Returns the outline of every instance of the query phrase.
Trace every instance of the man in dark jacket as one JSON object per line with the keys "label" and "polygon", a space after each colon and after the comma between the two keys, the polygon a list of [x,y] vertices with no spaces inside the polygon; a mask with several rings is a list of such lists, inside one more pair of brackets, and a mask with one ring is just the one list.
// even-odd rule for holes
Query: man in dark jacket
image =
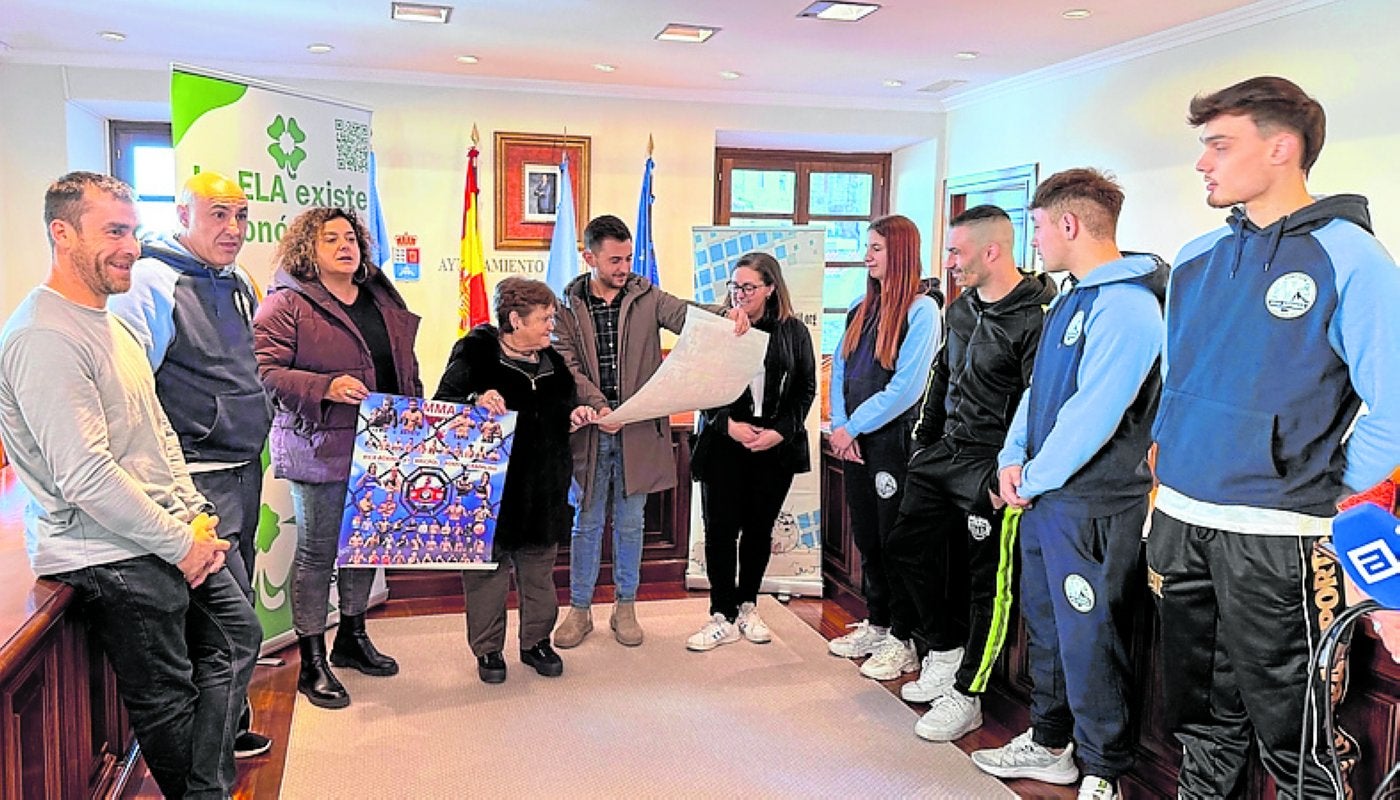
{"label": "man in dark jacket", "polygon": [[[1330,530],[1337,500],[1385,479],[1395,466],[1400,448],[1400,369],[1394,356],[1400,336],[1400,270],[1372,235],[1365,199],[1352,194],[1313,199],[1305,181],[1324,144],[1325,116],[1320,104],[1286,79],[1262,76],[1192,100],[1189,121],[1202,129],[1203,154],[1194,166],[1204,175],[1210,207],[1233,209],[1227,225],[1186,245],[1176,259],[1168,292],[1163,396],[1154,427],[1160,485],[1148,546],[1149,586],[1159,598],[1163,652],[1171,655],[1163,683],[1168,722],[1184,747],[1178,792],[1182,798],[1233,797],[1242,792],[1251,739],[1256,739],[1261,762],[1279,785],[1279,796],[1342,796],[1326,737],[1316,727],[1301,738],[1304,713],[1316,722],[1330,692],[1316,692],[1318,706],[1305,707],[1311,647],[1336,615],[1337,565],[1312,549]],[[1344,774],[1355,760],[1356,742],[1340,734],[1336,743]]]}
{"label": "man in dark jacket", "polygon": [[[219,535],[232,543],[227,553],[227,567],[251,603],[263,472],[260,458],[273,416],[260,380],[253,352],[251,321],[258,302],[251,281],[235,261],[245,241],[248,223],[248,201],[242,188],[221,174],[204,171],[185,182],[176,210],[181,229],[172,235],[147,236],[142,244],[142,256],[132,267],[132,290],[109,298],[108,308],[133,326],[155,373],[157,393],[179,439],[194,485],[215,507],[220,518]],[[245,707],[234,752],[241,759],[267,752],[272,740],[251,731],[251,706]]]}
{"label": "man in dark jacket", "polygon": [[[647,494],[672,488],[677,481],[668,420],[659,417],[618,427],[607,425],[606,414],[633,395],[658,369],[661,362],[660,329],[681,332],[688,304],[631,272],[633,253],[629,228],[616,216],[606,215],[591,220],[584,231],[584,259],[591,271],[568,284],[559,308],[555,347],[575,377],[579,402],[595,410],[600,423],[583,427],[571,437],[575,478],[581,488],[570,545],[571,565],[570,612],[555,633],[555,646],[573,648],[592,630],[591,603],[600,563],[601,540],[608,504],[612,502],[613,570],[617,598],[610,625],[618,642],[630,646],[641,645],[644,635],[634,613],[642,552],[644,507]],[[748,329],[747,316],[737,309],[730,312],[738,333]]]}
{"label": "man in dark jacket", "polygon": [[[947,249],[949,267],[963,293],[948,308],[946,342],[935,359],[914,432],[915,441],[899,515],[886,549],[895,595],[891,635],[906,642],[903,652],[884,651],[862,665],[862,674],[885,681],[921,667],[920,679],[901,688],[906,700],[931,703],[930,710],[916,723],[915,734],[933,741],[953,741],[981,725],[980,699],[1004,641],[1011,610],[1011,568],[1015,531],[1002,529],[1001,502],[996,493],[996,458],[1020,396],[1028,384],[1046,306],[1056,293],[1047,277],[1020,273],[1013,259],[1014,230],[1008,215],[1000,208],[984,205],[967,210],[952,220]],[[965,618],[966,634],[958,629]]]}
{"label": "man in dark jacket", "polygon": [[973,761],[980,769],[1002,778],[1029,778],[1067,785],[1080,777],[1073,758],[1077,746],[1085,771],[1079,797],[1112,800],[1118,796],[1117,779],[1131,768],[1134,742],[1129,724],[1130,664],[1128,625],[1132,617],[1129,586],[1136,580],[1152,479],[1147,461],[1151,425],[1160,389],[1158,362],[1164,330],[1161,311],[1169,267],[1155,256],[1121,253],[1116,243],[1116,225],[1125,195],[1115,182],[1093,169],[1073,169],[1051,176],[1039,186],[1031,206],[1036,246],[1048,272],[1068,272],[1068,289],[1057,296],[1047,315],[1030,387],[1023,395],[999,459],[1001,499],[1024,512],[1019,526],[1022,552],[1021,611],[1030,636],[1031,728],[1001,748],[973,752]]}

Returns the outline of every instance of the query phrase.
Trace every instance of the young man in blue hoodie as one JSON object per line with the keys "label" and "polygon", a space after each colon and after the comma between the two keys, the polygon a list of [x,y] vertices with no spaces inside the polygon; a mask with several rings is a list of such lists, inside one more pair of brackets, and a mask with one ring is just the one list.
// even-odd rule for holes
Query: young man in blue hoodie
{"label": "young man in blue hoodie", "polygon": [[[1163,396],[1154,427],[1160,488],[1148,547],[1149,585],[1159,599],[1163,653],[1171,654],[1163,683],[1168,722],[1184,747],[1178,794],[1184,798],[1238,796],[1243,786],[1251,738],[1256,737],[1261,760],[1284,796],[1329,797],[1344,789],[1332,771],[1327,739],[1315,727],[1300,748],[1311,649],[1338,609],[1337,566],[1314,552],[1314,543],[1328,535],[1337,500],[1386,478],[1400,455],[1400,364],[1394,356],[1400,337],[1400,270],[1372,235],[1365,199],[1354,194],[1312,198],[1305,180],[1323,145],[1326,118],[1319,103],[1284,78],[1260,77],[1191,100],[1189,122],[1202,129],[1203,153],[1195,166],[1205,179],[1209,206],[1232,209],[1228,225],[1187,244],[1175,261],[1168,294]],[[1355,743],[1339,735],[1344,773],[1354,759]],[[1311,719],[1316,720],[1327,693],[1321,691]],[[1296,785],[1302,748],[1303,787]]]}
{"label": "young man in blue hoodie", "polygon": [[1021,602],[1030,640],[1030,668],[1033,679],[1030,728],[1002,747],[973,753],[976,766],[998,777],[1072,783],[1079,775],[1073,759],[1076,741],[1086,771],[1078,796],[1085,800],[1111,800],[1117,797],[1116,780],[1132,766],[1132,740],[1127,701],[1130,690],[1130,584],[1136,575],[1152,480],[1147,457],[1160,386],[1158,366],[1164,327],[1161,311],[1169,267],[1154,255],[1122,254],[1116,243],[1116,225],[1125,195],[1115,182],[1093,169],[1069,169],[1041,183],[1031,205],[1035,245],[1048,272],[1068,272],[1067,288],[1054,299],[1046,318],[1029,387],[1022,396],[998,460],[1001,498],[1013,509],[1022,509],[1020,531],[1022,555]]}
{"label": "young man in blue hoodie", "polygon": [[[262,473],[261,454],[271,425],[271,409],[258,376],[252,343],[251,320],[258,301],[251,280],[236,262],[248,228],[248,201],[242,187],[221,174],[205,171],[185,182],[176,209],[180,230],[170,234],[147,235],[142,242],[141,257],[132,267],[131,290],[109,297],[108,309],[131,325],[144,348],[155,376],[157,395],[177,435],[195,487],[214,505],[221,519],[219,535],[232,544],[226,555],[229,571],[250,602],[255,602],[253,588],[255,541],[261,505]],[[235,746],[236,757],[245,758],[268,752],[272,740],[251,730],[251,708],[245,706]]]}

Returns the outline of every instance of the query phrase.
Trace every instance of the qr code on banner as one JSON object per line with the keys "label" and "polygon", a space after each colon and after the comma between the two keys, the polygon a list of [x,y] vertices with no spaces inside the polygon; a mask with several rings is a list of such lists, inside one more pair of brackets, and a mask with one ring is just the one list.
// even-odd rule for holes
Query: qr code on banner
{"label": "qr code on banner", "polygon": [[368,161],[370,149],[370,125],[346,120],[336,119],[335,123],[337,155],[336,159],[337,169],[363,173],[368,171]]}

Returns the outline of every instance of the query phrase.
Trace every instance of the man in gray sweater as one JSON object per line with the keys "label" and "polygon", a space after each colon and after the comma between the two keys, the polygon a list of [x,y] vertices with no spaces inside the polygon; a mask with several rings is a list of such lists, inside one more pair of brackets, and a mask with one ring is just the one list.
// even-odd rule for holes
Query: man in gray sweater
{"label": "man in gray sweater", "polygon": [[61,177],[46,192],[45,215],[53,256],[47,280],[28,295],[0,331],[0,437],[28,496],[25,529],[27,550],[35,573],[70,585],[117,676],[118,688],[154,779],[167,797],[228,798],[236,776],[232,743],[262,634],[251,606],[224,565],[228,542],[218,539],[211,507],[192,484],[177,439],[158,401],[149,362],[129,327],[104,309],[108,296],[127,290],[139,248],[134,233],[138,221],[129,186],[106,176],[77,171]]}

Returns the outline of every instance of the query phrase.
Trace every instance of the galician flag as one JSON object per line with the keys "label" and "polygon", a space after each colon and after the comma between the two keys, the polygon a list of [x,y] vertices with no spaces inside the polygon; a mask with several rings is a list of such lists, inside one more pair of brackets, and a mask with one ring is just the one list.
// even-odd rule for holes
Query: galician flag
{"label": "galician flag", "polygon": [[373,241],[372,260],[375,266],[383,269],[392,256],[392,248],[377,186],[377,172],[375,155],[372,151],[369,155],[369,214],[368,227]]}
{"label": "galician flag", "polygon": [[563,297],[566,287],[580,272],[575,219],[575,208],[569,171],[568,157],[566,152],[560,167],[559,196],[546,273],[546,282],[557,297]]}
{"label": "galician flag", "polygon": [[475,326],[489,321],[489,303],[485,286],[485,263],[479,228],[478,212],[479,208],[479,184],[477,166],[478,149],[473,146],[469,151],[465,182],[463,218],[461,239],[459,289],[460,293],[459,322],[459,333],[464,334]]}
{"label": "galician flag", "polygon": [[634,257],[632,271],[646,278],[654,285],[660,286],[653,237],[652,214],[652,206],[654,199],[652,188],[653,159],[649,156],[646,161],[645,170],[642,183],[634,241]]}

